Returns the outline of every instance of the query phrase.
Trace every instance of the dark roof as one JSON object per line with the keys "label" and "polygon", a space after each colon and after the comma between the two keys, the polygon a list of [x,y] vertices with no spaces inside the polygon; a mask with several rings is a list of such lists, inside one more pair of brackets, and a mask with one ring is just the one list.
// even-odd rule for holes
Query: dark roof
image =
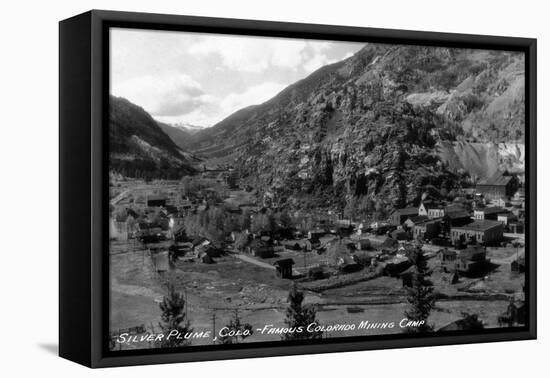
{"label": "dark roof", "polygon": [[481,180],[476,184],[479,185],[486,185],[501,186],[505,186],[509,183],[512,178],[512,176],[505,176],[500,172],[496,172],[494,175],[486,179]]}
{"label": "dark roof", "polygon": [[480,246],[468,246],[466,249],[462,250],[458,253],[458,257],[462,260],[468,261],[469,260],[481,260],[485,259],[486,253],[486,249]]}
{"label": "dark roof", "polygon": [[417,224],[425,222],[427,220],[429,220],[428,216],[423,215],[419,215],[417,216],[410,217],[407,219],[411,221],[415,224]]}
{"label": "dark roof", "polygon": [[278,260],[272,264],[280,267],[291,266],[295,264],[295,263],[292,258],[289,258],[285,259]]}
{"label": "dark roof", "polygon": [[493,214],[508,213],[508,209],[507,211],[506,209],[496,206],[492,207],[488,207],[475,211],[481,211],[485,214]]}
{"label": "dark roof", "polygon": [[260,239],[254,239],[249,243],[248,247],[253,248],[258,248],[269,247],[268,243]]}
{"label": "dark roof", "polygon": [[167,200],[167,197],[163,195],[158,195],[152,194],[147,196],[147,200]]}
{"label": "dark roof", "polygon": [[445,215],[452,219],[470,218],[470,215],[466,210],[462,209],[454,209],[450,211],[445,210]]}
{"label": "dark roof", "polygon": [[197,236],[193,238],[192,243],[194,246],[198,245],[207,240],[207,238],[201,236]]}
{"label": "dark roof", "polygon": [[414,207],[408,207],[410,208],[397,209],[394,211],[394,215],[396,213],[400,215],[418,215],[418,208]]}
{"label": "dark roof", "polygon": [[441,218],[437,218],[439,219],[425,219],[422,221],[415,223],[415,226],[422,227],[423,227],[429,224],[439,223],[441,220]]}
{"label": "dark roof", "polygon": [[473,222],[463,226],[457,227],[451,227],[454,229],[460,229],[478,231],[485,231],[499,226],[502,227],[502,223],[498,221],[486,220],[477,220]]}
{"label": "dark roof", "polygon": [[457,251],[448,249],[441,249],[441,250],[437,252],[445,255],[451,255],[455,256],[457,255]]}
{"label": "dark roof", "polygon": [[161,227],[158,223],[154,223],[140,222],[139,224],[139,228],[144,230],[146,229],[161,228]]}

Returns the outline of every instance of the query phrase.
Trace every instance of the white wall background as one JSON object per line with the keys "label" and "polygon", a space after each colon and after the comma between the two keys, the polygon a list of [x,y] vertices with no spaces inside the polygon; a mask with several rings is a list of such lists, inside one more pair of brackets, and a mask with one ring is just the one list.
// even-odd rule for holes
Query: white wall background
{"label": "white wall background", "polygon": [[[297,376],[332,377],[347,374],[357,376],[403,376],[442,377],[487,376],[502,377],[541,376],[548,366],[548,300],[543,301],[550,279],[541,273],[548,266],[546,233],[550,225],[547,216],[550,212],[546,194],[550,185],[548,172],[550,135],[546,125],[549,82],[550,21],[543,1],[499,1],[459,0],[452,2],[419,0],[401,1],[336,0],[332,1],[265,0],[125,1],[120,0],[40,1],[5,1],[2,6],[0,75],[1,119],[0,130],[1,198],[1,249],[0,375],[5,377],[28,376],[101,376],[110,377],[181,376],[266,377]],[[57,331],[58,157],[58,21],[93,8],[195,15],[436,31],[532,37],[538,38],[538,75],[539,247],[539,340],[535,341],[304,356],[110,369],[93,371],[56,357]]]}

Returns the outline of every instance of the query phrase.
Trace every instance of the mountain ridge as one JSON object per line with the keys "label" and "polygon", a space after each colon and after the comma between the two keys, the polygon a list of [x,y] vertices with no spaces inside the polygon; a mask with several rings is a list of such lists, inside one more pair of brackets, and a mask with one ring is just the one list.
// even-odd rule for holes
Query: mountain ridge
{"label": "mountain ridge", "polygon": [[[285,198],[321,190],[340,190],[345,198],[366,196],[371,200],[378,199],[380,194],[386,195],[394,206],[412,203],[419,198],[423,186],[434,186],[449,189],[473,183],[458,171],[465,168],[473,175],[489,175],[495,168],[458,158],[450,153],[449,143],[464,147],[469,143],[514,143],[522,146],[524,137],[524,62],[522,54],[509,52],[375,44],[368,44],[352,57],[321,68],[305,78],[291,85],[266,102],[240,110],[213,126],[193,136],[194,151],[207,157],[228,158],[238,168],[243,179],[272,193],[286,187],[280,195]],[[393,164],[407,166],[411,174],[391,168]],[[523,161],[510,163],[519,167]],[[447,147],[437,149],[438,144]],[[396,179],[398,173],[403,177]]]}
{"label": "mountain ridge", "polygon": [[196,173],[193,158],[180,149],[160,127],[154,119],[142,108],[121,97],[110,96],[109,119],[109,139],[110,171],[124,176],[149,179],[154,178],[163,178],[172,179]]}

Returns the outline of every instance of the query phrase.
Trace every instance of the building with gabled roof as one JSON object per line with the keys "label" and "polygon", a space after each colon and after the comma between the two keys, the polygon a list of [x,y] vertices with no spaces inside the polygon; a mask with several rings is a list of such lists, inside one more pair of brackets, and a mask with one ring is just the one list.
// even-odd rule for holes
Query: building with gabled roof
{"label": "building with gabled roof", "polygon": [[392,225],[400,225],[404,223],[409,217],[413,217],[418,215],[418,208],[414,207],[408,207],[410,208],[397,209],[392,213],[389,220]]}
{"label": "building with gabled roof", "polygon": [[507,175],[501,172],[497,171],[494,175],[486,179],[481,180],[477,183],[476,187],[476,191],[484,196],[486,199],[493,200],[501,198],[508,198],[514,195],[518,187],[518,181],[515,176]]}

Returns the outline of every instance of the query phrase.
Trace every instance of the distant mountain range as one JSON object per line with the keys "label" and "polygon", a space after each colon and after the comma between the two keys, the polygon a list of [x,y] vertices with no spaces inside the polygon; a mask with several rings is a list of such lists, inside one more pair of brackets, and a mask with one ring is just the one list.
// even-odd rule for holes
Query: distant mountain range
{"label": "distant mountain range", "polygon": [[155,120],[143,109],[123,98],[110,96],[109,140],[110,170],[123,176],[143,178],[147,179],[156,178],[174,179],[186,175],[192,174],[196,172],[194,165],[198,161],[193,155],[181,150],[159,126]]}
{"label": "distant mountain range", "polygon": [[[417,202],[426,187],[453,189],[468,182],[467,173],[475,179],[489,177],[497,170],[521,171],[524,165],[525,85],[523,54],[509,52],[375,44],[368,44],[352,57],[319,69],[304,79],[289,86],[267,102],[241,109],[212,127],[192,132],[189,128],[159,124],[159,128],[180,148],[207,159],[220,159],[235,166],[243,181],[285,202],[297,203],[306,198],[315,198],[315,205],[350,202],[350,198],[362,198],[366,203],[383,201],[386,207],[398,207]],[[163,149],[174,150],[166,145]]]}

